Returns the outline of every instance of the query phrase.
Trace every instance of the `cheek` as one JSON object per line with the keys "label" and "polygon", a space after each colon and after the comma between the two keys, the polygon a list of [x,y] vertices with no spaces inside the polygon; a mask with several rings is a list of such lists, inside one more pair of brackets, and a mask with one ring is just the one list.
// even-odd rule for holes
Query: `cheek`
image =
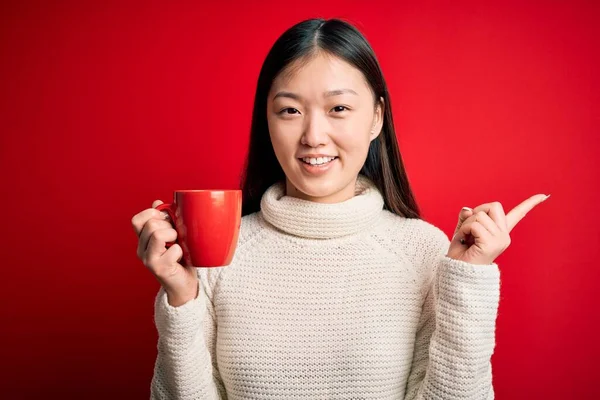
{"label": "cheek", "polygon": [[288,153],[295,153],[302,134],[302,128],[301,124],[289,122],[290,121],[283,121],[267,118],[268,126],[270,138],[276,153],[283,155],[288,155]]}
{"label": "cheek", "polygon": [[345,152],[349,154],[358,155],[366,154],[368,150],[370,143],[369,132],[359,131],[349,131],[343,134],[338,136],[337,142],[339,147]]}
{"label": "cheek", "polygon": [[274,150],[277,156],[287,156],[295,151],[294,145],[294,141],[293,136],[288,134],[288,132],[279,130],[275,127],[270,129],[269,133]]}
{"label": "cheek", "polygon": [[339,120],[336,125],[332,126],[332,131],[336,133],[337,139],[340,143],[339,146],[345,148],[348,152],[359,153],[363,151],[366,146],[367,150],[370,142],[371,117],[361,112],[354,115],[350,118]]}

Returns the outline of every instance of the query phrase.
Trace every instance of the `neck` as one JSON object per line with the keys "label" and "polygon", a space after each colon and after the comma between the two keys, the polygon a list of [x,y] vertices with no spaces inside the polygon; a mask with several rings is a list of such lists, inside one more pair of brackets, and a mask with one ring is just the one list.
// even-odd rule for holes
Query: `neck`
{"label": "neck", "polygon": [[[356,189],[357,177],[354,177],[351,181],[338,191],[325,195],[321,195],[305,193],[296,186],[286,177],[286,190],[285,195],[312,202],[328,204],[339,203],[350,199],[356,195]],[[326,191],[329,189],[329,185],[324,185],[324,187],[318,187],[316,191]]]}

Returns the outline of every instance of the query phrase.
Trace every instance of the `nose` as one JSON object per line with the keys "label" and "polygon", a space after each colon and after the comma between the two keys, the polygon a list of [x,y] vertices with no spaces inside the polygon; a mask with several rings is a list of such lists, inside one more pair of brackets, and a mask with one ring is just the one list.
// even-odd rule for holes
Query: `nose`
{"label": "nose", "polygon": [[326,120],[322,120],[317,116],[312,116],[308,121],[301,139],[301,143],[308,146],[315,148],[321,145],[326,145],[329,140],[329,136],[328,132],[329,126]]}

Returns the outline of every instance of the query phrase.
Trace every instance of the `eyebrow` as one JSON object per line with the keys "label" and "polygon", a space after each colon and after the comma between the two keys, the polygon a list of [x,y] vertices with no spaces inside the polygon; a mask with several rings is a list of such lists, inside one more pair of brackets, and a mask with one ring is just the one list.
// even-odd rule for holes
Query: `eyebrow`
{"label": "eyebrow", "polygon": [[[351,89],[337,89],[335,90],[327,91],[323,93],[323,97],[330,97],[339,95],[347,93],[351,94],[358,95],[358,93]],[[292,92],[280,91],[274,96],[273,101],[279,97],[285,97],[293,99],[299,101],[301,100],[301,96]]]}

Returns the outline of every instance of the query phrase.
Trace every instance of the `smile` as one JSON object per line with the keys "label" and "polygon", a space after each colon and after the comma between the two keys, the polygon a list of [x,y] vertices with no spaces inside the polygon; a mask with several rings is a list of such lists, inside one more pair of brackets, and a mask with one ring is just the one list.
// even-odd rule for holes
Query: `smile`
{"label": "smile", "polygon": [[324,165],[334,160],[339,157],[321,157],[317,158],[302,158],[301,160],[305,163],[311,165]]}
{"label": "smile", "polygon": [[324,160],[321,159],[321,163],[317,163],[316,159],[310,159],[311,163],[310,161],[304,161],[308,159],[298,159],[304,171],[311,175],[316,176],[324,174],[338,164],[338,157],[332,157],[334,158],[329,157]]}

